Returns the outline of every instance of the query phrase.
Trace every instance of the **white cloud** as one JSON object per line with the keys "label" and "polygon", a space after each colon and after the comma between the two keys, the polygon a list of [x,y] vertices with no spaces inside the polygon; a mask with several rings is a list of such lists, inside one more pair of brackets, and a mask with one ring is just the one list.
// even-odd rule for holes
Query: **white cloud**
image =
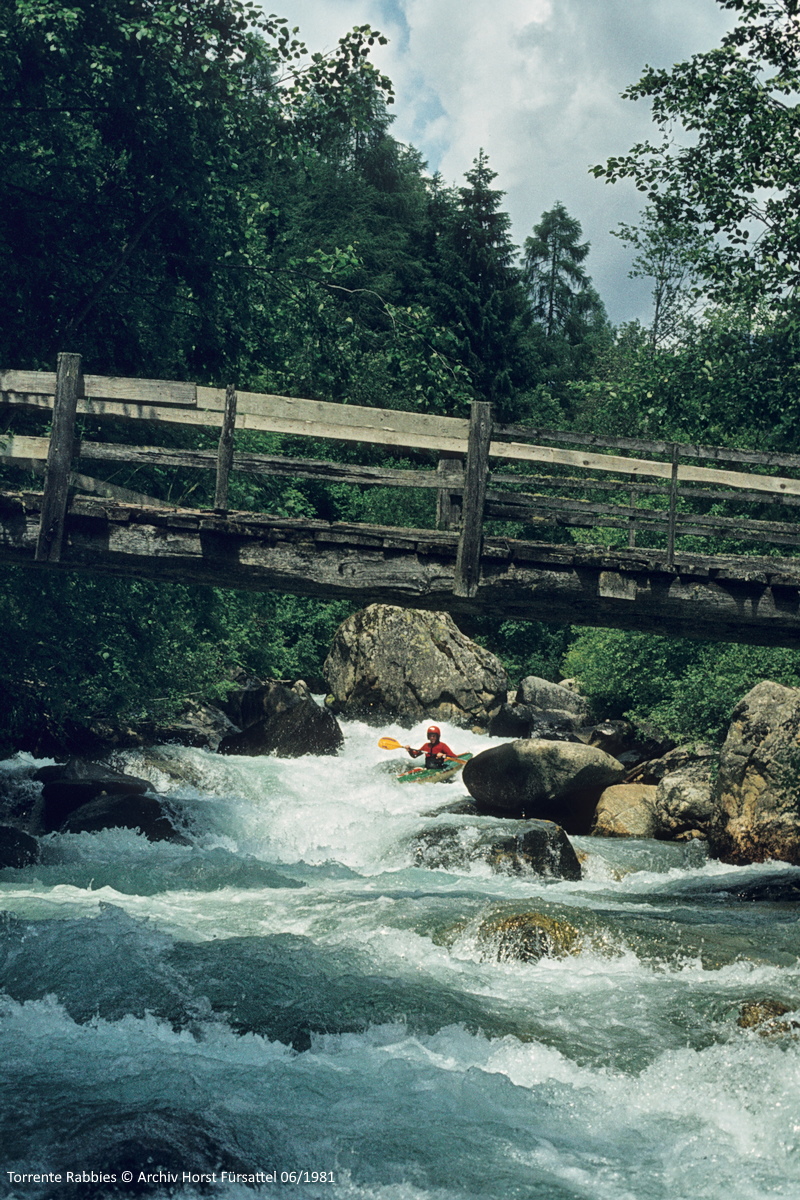
{"label": "white cloud", "polygon": [[512,219],[515,239],[521,244],[543,212],[559,199],[580,222],[593,248],[587,265],[614,321],[647,315],[646,285],[627,280],[629,253],[609,232],[622,221],[635,221],[641,200],[631,185],[606,186],[588,174],[589,167],[647,137],[651,129],[646,106],[621,100],[619,93],[638,78],[645,64],[665,66],[715,45],[730,19],[713,0],[496,0],[490,5],[484,0],[286,0],[283,11],[312,49],[330,49],[352,25],[369,23],[391,37],[390,45],[375,52],[375,61],[393,80],[396,92],[394,135],[415,145],[447,182],[459,184],[481,147],[487,152]]}

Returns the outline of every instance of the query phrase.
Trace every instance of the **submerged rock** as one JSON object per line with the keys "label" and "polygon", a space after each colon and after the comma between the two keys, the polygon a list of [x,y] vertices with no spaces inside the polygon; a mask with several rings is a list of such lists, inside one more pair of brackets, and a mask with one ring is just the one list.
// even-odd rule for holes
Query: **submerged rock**
{"label": "submerged rock", "polygon": [[656,797],[657,789],[653,786],[623,783],[612,786],[604,790],[600,797],[590,831],[592,836],[615,837],[650,838],[657,836]]}
{"label": "submerged rock", "polygon": [[520,739],[480,752],[466,764],[462,777],[465,785],[483,812],[501,816],[524,817],[556,822],[570,834],[588,833],[601,794],[606,787],[621,781],[625,770],[620,763],[600,750],[578,743],[555,742],[537,739]]}
{"label": "submerged rock", "polygon": [[454,822],[440,821],[419,831],[413,839],[412,848],[417,865],[433,869],[462,870],[475,862],[485,862],[497,873],[516,874],[530,870],[547,877],[572,880],[581,879],[581,867],[575,852],[563,829],[553,822],[536,820],[510,822],[506,821],[488,822],[484,819],[473,822]]}
{"label": "submerged rock", "polygon": [[461,633],[448,613],[408,610],[395,606],[374,604],[348,618],[338,629],[323,670],[331,695],[329,702],[332,711],[375,724],[396,720],[408,726],[423,720],[447,721],[460,727],[485,729],[506,698],[509,680],[501,661]]}
{"label": "submerged rock", "polygon": [[478,932],[478,940],[499,961],[537,961],[544,957],[561,958],[579,953],[584,946],[584,938],[580,930],[568,921],[534,911],[492,916],[481,923]]}
{"label": "submerged rock", "polygon": [[793,1019],[786,1021],[779,1019],[794,1010],[783,1002],[770,999],[753,1000],[742,1004],[737,1022],[738,1026],[745,1029],[754,1029],[760,1036],[765,1037],[789,1034],[797,1035],[800,1030],[800,1021]]}

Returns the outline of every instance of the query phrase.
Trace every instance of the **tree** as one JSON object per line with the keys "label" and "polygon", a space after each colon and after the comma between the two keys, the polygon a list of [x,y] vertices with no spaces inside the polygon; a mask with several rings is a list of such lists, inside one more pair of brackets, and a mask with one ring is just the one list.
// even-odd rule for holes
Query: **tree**
{"label": "tree", "polygon": [[342,130],[367,120],[365,97],[389,86],[367,61],[370,45],[379,37],[363,25],[342,40],[332,56],[307,55],[283,19],[261,17],[258,5],[247,0],[0,0],[0,177],[4,198],[0,220],[0,257],[5,283],[0,301],[0,349],[6,361],[51,365],[55,349],[78,349],[97,372],[183,374],[216,378],[228,371],[245,346],[257,307],[247,286],[254,225],[269,231],[273,181],[302,152],[314,153]]}
{"label": "tree", "polygon": [[558,201],[550,211],[546,212],[524,244],[523,277],[534,320],[531,336],[539,361],[538,373],[544,376],[551,390],[555,391],[563,405],[567,396],[566,385],[590,372],[598,350],[610,337],[610,328],[602,302],[583,266],[590,249],[590,243],[580,241],[582,230],[578,220],[570,216],[562,203]]}
{"label": "tree", "polygon": [[695,285],[698,281],[698,260],[709,248],[707,239],[693,227],[659,220],[653,208],[648,206],[643,213],[641,223],[637,226],[622,224],[614,234],[636,251],[629,274],[629,278],[648,278],[652,280],[653,317],[650,327],[650,346],[654,348],[679,338],[696,301]]}
{"label": "tree", "polygon": [[532,236],[526,239],[524,247],[524,275],[535,318],[543,325],[546,338],[551,338],[560,334],[573,340],[585,314],[595,306],[596,294],[591,291],[591,282],[582,265],[590,250],[590,244],[579,242],[582,231],[580,221],[570,216],[562,202],[557,202],[551,210],[542,214],[541,222],[534,227]]}
{"label": "tree", "polygon": [[627,99],[651,99],[653,119],[661,135],[660,143],[637,143],[628,154],[593,168],[594,174],[611,182],[629,177],[648,198],[659,221],[674,226],[686,226],[712,238],[696,261],[715,298],[752,300],[761,294],[794,299],[800,282],[800,158],[796,152],[800,127],[800,49],[798,0],[717,0],[721,7],[738,14],[738,22],[715,49],[663,70],[647,67],[641,79],[623,94]]}
{"label": "tree", "polygon": [[460,187],[455,207],[448,203],[448,196],[440,188],[434,196],[432,212],[442,223],[433,233],[436,259],[432,267],[432,306],[441,322],[454,331],[461,340],[462,361],[469,371],[477,395],[496,404],[501,419],[511,419],[516,414],[515,394],[528,384],[530,363],[524,335],[530,318],[516,258],[516,249],[509,237],[510,217],[499,208],[503,193],[490,187],[496,175],[482,149],[465,177],[467,186]]}

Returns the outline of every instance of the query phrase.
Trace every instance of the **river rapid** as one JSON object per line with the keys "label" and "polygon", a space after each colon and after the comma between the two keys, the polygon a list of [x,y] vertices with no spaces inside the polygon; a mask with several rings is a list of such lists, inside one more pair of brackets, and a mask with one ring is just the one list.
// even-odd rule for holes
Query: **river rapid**
{"label": "river rapid", "polygon": [[[118,764],[167,795],[189,844],[150,843],[131,830],[49,836],[37,867],[0,871],[1,1194],[26,1200],[131,1195],[239,1198],[294,1195],[305,1200],[500,1200],[752,1200],[800,1198],[800,1040],[786,1015],[769,1036],[737,1024],[743,1003],[770,998],[800,1012],[797,910],[800,870],[780,863],[738,869],[707,861],[702,845],[575,838],[585,877],[569,883],[526,874],[498,874],[469,858],[472,818],[429,815],[465,794],[463,783],[400,785],[386,768],[409,760],[377,749],[378,731],[420,744],[425,731],[347,723],[341,755],[295,760],[228,758],[177,746],[124,754]],[[481,932],[488,917],[526,909],[568,923],[583,935],[565,957],[498,961],[498,944]],[[463,822],[463,856],[445,869],[418,866],[414,839],[420,828],[445,820]],[[8,788],[30,791],[33,760],[22,754],[0,765]],[[475,753],[494,741],[443,726],[444,741]]]}

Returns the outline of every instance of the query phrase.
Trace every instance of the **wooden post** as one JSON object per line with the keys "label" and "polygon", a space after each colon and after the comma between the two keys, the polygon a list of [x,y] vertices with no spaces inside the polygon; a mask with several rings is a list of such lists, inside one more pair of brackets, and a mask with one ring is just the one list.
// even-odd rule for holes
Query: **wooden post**
{"label": "wooden post", "polygon": [[234,447],[234,432],[236,417],[237,394],[234,385],[228,383],[226,390],[225,412],[218,447],[217,469],[214,507],[217,512],[226,512],[228,507],[228,488],[230,472],[232,467]]}
{"label": "wooden post", "polygon": [[[437,529],[446,530],[456,529],[460,526],[462,511],[462,494],[452,492],[445,486],[437,491],[437,504],[436,523]],[[446,480],[448,475],[461,474],[463,470],[462,456],[449,452],[441,452],[437,466],[437,474],[441,475]]]}
{"label": "wooden post", "polygon": [[674,564],[677,503],[679,447],[678,443],[672,443],[672,464],[670,486],[668,530],[667,565],[671,568]]}
{"label": "wooden post", "polygon": [[58,353],[57,372],[52,423],[46,468],[43,498],[35,560],[41,562],[60,562],[68,497],[70,469],[72,461],[75,436],[75,423],[78,395],[82,391],[81,354]]}
{"label": "wooden post", "polygon": [[482,530],[488,471],[488,457],[492,428],[492,407],[488,402],[472,401],[467,460],[465,468],[462,527],[458,546],[454,585],[454,595],[464,597],[472,597],[477,593],[480,579],[480,559],[482,544]]}
{"label": "wooden post", "polygon": [[[629,522],[629,530],[628,545],[630,549],[635,548],[636,544],[636,534],[635,519],[632,515]],[[631,508],[636,508],[636,492],[632,490],[630,493],[630,504]]]}

